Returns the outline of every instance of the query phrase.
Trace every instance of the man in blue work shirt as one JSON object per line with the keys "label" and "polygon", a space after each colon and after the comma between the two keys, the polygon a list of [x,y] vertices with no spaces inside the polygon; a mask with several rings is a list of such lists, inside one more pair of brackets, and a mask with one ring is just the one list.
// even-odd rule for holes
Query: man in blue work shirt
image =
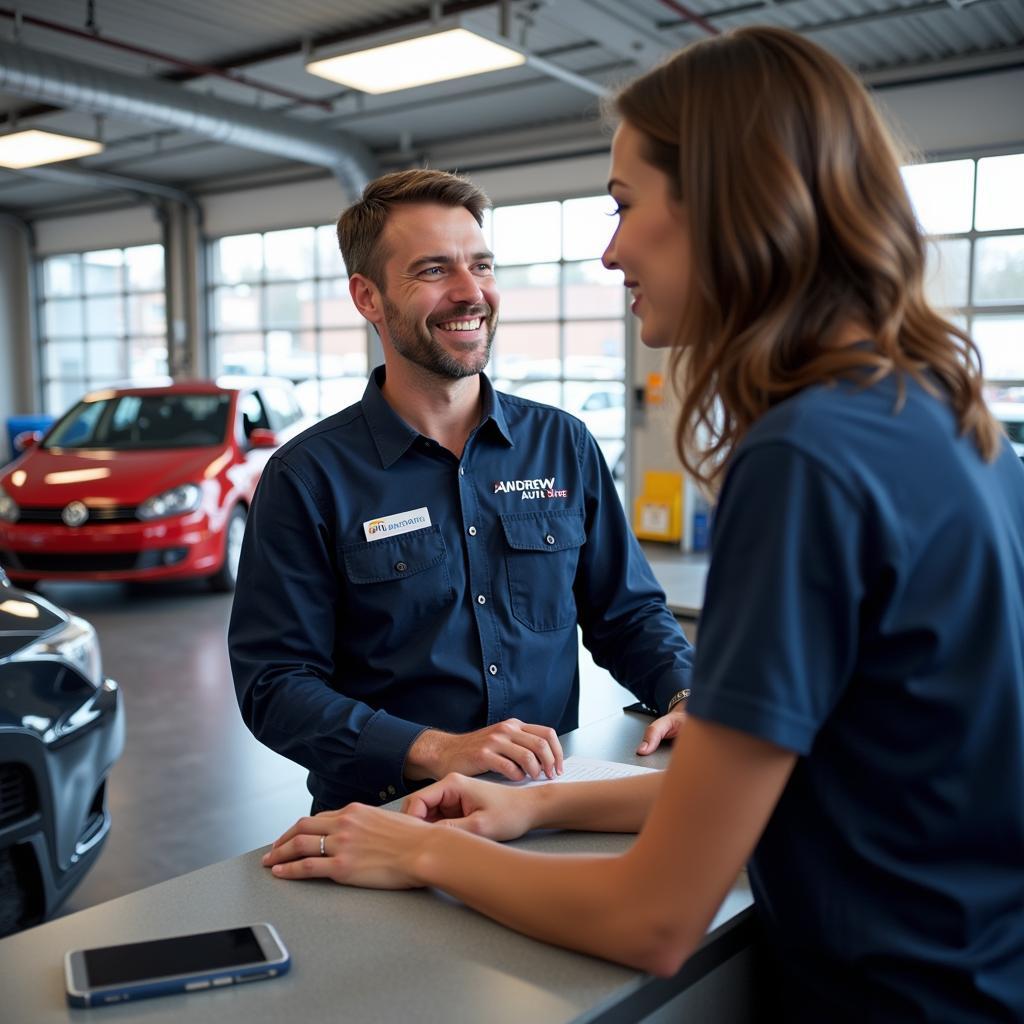
{"label": "man in blue work shirt", "polygon": [[694,654],[675,621],[627,522],[600,450],[582,422],[557,409],[495,392],[484,374],[499,312],[493,262],[480,228],[487,199],[470,181],[443,172],[412,169],[378,178],[339,219],[338,234],[353,302],[380,335],[386,364],[373,372],[361,402],[324,420],[278,450],[268,462],[249,513],[229,634],[232,669],[243,719],[260,741],[307,767],[315,811],[353,802],[386,803],[420,780],[493,771],[512,779],[560,773],[563,755],[556,736],[577,726],[579,687],[577,624],[595,661],[662,715],[648,729],[639,752],[649,753],[678,729]]}

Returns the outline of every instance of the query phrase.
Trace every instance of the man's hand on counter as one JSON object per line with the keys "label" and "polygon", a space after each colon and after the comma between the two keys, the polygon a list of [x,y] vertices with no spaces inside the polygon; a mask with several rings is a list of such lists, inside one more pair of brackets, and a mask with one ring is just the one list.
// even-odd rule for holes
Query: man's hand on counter
{"label": "man's hand on counter", "polygon": [[653,753],[663,741],[673,739],[678,733],[679,729],[686,718],[686,711],[674,710],[654,720],[646,729],[636,752],[640,755],[647,755]]}
{"label": "man's hand on counter", "polygon": [[453,772],[474,776],[491,770],[515,782],[526,778],[537,779],[544,775],[551,780],[563,772],[563,752],[555,731],[548,727],[526,723],[516,719],[509,719],[467,734],[450,734],[429,728],[419,735],[408,751],[404,773],[408,780],[441,779]]}

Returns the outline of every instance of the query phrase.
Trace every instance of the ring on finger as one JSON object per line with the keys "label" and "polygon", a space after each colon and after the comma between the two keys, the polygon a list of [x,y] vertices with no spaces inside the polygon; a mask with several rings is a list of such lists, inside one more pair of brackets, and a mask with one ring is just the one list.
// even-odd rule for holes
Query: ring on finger
{"label": "ring on finger", "polygon": [[319,854],[321,857],[328,856],[325,848],[326,835],[321,834],[319,838]]}

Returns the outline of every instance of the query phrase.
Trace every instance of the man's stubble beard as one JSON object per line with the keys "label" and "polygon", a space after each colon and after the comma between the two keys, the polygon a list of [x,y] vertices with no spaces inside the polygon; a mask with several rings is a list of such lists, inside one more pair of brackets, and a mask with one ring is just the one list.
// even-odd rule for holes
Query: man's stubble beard
{"label": "man's stubble beard", "polygon": [[481,373],[489,361],[497,324],[497,320],[489,306],[468,306],[451,311],[437,322],[468,316],[480,316],[487,328],[487,340],[484,349],[468,362],[460,361],[449,354],[430,332],[430,324],[425,329],[408,316],[384,294],[382,300],[385,323],[390,341],[398,354],[409,361],[435,375],[452,381]]}

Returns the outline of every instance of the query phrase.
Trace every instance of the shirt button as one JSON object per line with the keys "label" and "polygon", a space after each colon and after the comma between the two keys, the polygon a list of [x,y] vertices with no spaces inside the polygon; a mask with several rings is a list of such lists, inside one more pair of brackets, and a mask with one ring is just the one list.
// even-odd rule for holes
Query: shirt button
{"label": "shirt button", "polygon": [[470,536],[477,536],[477,528],[474,526],[470,526],[467,531]]}
{"label": "shirt button", "polygon": [[486,598],[483,594],[477,596],[477,601],[480,606],[486,604]]}
{"label": "shirt button", "polygon": [[459,472],[461,477],[465,475],[465,471],[464,467],[460,467]]}
{"label": "shirt button", "polygon": [[497,675],[498,669],[495,664],[491,664],[488,669],[489,673],[493,676]]}
{"label": "shirt button", "polygon": [[555,542],[555,538],[551,534],[547,534],[545,538],[546,544],[553,545]]}
{"label": "shirt button", "polygon": [[395,570],[399,572],[405,572],[408,568],[407,564],[403,561],[399,561],[394,566]]}
{"label": "shirt button", "polygon": [[379,793],[379,797],[382,801],[386,801],[387,799],[387,793],[383,790],[382,789]]}
{"label": "shirt button", "polygon": [[387,789],[388,794],[392,796],[396,795],[396,791],[393,785],[389,785]]}

